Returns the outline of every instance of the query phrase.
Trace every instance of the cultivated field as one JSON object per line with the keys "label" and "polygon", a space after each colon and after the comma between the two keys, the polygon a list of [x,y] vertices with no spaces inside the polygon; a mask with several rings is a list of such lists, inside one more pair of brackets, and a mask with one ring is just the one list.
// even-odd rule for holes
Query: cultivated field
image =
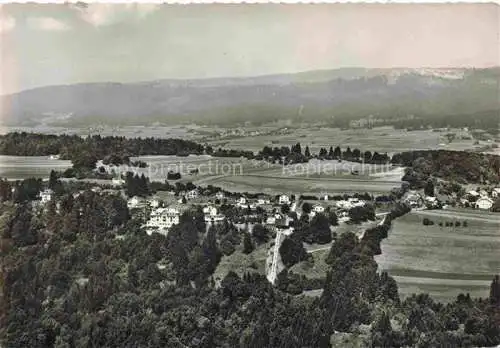
{"label": "cultivated field", "polygon": [[0,177],[10,179],[25,179],[30,177],[43,178],[48,178],[50,174],[51,170],[62,171],[72,166],[71,161],[53,160],[46,156],[0,156]]}
{"label": "cultivated field", "polygon": [[324,193],[333,194],[353,193],[357,192],[380,193],[388,193],[393,187],[399,187],[401,183],[398,181],[386,181],[366,180],[354,178],[341,178],[321,179],[301,177],[281,177],[265,176],[261,174],[254,174],[252,175],[219,177],[209,181],[211,184],[222,187],[227,190],[238,192],[260,192],[272,194],[286,193],[299,194],[320,194]]}
{"label": "cultivated field", "polygon": [[[474,297],[486,297],[489,293],[489,286],[494,275],[500,272],[500,214],[487,213],[473,210],[463,211],[431,211],[413,212],[394,221],[388,238],[382,242],[382,254],[376,257],[380,269],[389,271],[391,275],[395,277],[402,295],[406,296],[412,293],[419,293],[428,292],[436,299],[444,301],[454,300],[459,293],[469,293]],[[424,226],[421,221],[426,217],[434,222],[434,226]],[[446,221],[460,222],[460,226],[444,227]],[[463,221],[467,221],[467,227],[462,227]],[[439,222],[443,222],[443,227],[439,226]]]}
{"label": "cultivated field", "polygon": [[[212,142],[213,146],[223,145],[228,148],[260,151],[265,145],[274,147],[287,146],[300,142],[304,149],[307,144],[313,153],[317,153],[321,147],[340,146],[344,149],[349,145],[351,149],[358,148],[363,151],[374,151],[391,153],[421,149],[437,149],[441,148],[451,150],[469,150],[483,146],[488,143],[482,141],[480,145],[474,145],[474,140],[455,139],[450,144],[444,136],[447,132],[434,132],[430,130],[413,131],[397,130],[390,127],[379,127],[371,129],[355,129],[343,130],[336,128],[313,127],[309,125],[302,128],[290,129],[290,134],[275,136],[256,136],[217,141]],[[460,133],[454,129],[449,131]]]}

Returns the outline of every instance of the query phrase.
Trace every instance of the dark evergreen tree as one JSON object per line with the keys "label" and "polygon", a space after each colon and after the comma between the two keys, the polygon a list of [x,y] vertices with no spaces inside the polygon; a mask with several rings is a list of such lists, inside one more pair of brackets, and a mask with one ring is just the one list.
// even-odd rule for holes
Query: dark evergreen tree
{"label": "dark evergreen tree", "polygon": [[340,159],[342,158],[341,149],[339,146],[337,146],[334,151],[334,158],[336,159]]}
{"label": "dark evergreen tree", "polygon": [[304,155],[308,158],[312,157],[311,156],[311,154],[308,146],[306,146]]}
{"label": "dark evergreen tree", "polygon": [[248,232],[244,232],[243,243],[243,253],[246,254],[250,254],[255,248],[254,244],[250,235]]}

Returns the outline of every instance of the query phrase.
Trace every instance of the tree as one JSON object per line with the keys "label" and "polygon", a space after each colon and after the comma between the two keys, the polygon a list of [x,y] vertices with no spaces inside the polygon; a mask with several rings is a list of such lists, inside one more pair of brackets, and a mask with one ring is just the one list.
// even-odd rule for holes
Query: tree
{"label": "tree", "polygon": [[369,163],[371,161],[372,157],[372,155],[370,151],[365,151],[364,154],[364,162]]}
{"label": "tree", "polygon": [[304,204],[303,202],[302,208],[302,212],[305,214],[309,214],[312,210],[312,205],[310,203],[306,202]]}
{"label": "tree", "polygon": [[74,154],[71,160],[73,164],[73,167],[77,169],[94,169],[96,165],[98,159],[96,155],[93,151],[89,150],[83,150],[79,153]]}
{"label": "tree", "polygon": [[330,225],[327,217],[323,214],[317,214],[312,220],[310,224],[310,230],[311,230],[310,234],[313,241],[320,244],[325,244],[331,242],[332,238],[332,234],[330,229]]}
{"label": "tree", "polygon": [[338,146],[337,146],[334,151],[334,158],[337,159],[341,159],[342,155],[341,154],[341,148]]}
{"label": "tree", "polygon": [[370,220],[375,220],[375,211],[373,206],[369,205],[364,205],[366,206],[360,206],[354,207],[349,210],[349,217],[351,221],[351,222],[356,223],[364,222]]}
{"label": "tree", "polygon": [[206,274],[212,274],[215,270],[215,269],[219,262],[221,257],[221,253],[218,248],[216,237],[216,229],[212,226],[208,231],[202,245],[203,254],[205,258],[205,266]]}
{"label": "tree", "polygon": [[308,146],[306,146],[304,155],[308,158],[312,157],[311,156],[311,154]]}
{"label": "tree", "polygon": [[333,148],[334,147],[330,146],[328,154],[328,158],[331,159],[333,159],[335,157]]}
{"label": "tree", "polygon": [[332,210],[328,212],[328,218],[330,225],[335,226],[339,225],[338,224],[338,217],[335,211]]}
{"label": "tree", "polygon": [[290,206],[287,204],[283,204],[281,207],[281,212],[286,215],[290,212]]}
{"label": "tree", "polygon": [[490,300],[492,303],[500,305],[500,279],[499,275],[495,275],[495,276],[490,286]]}
{"label": "tree", "polygon": [[51,170],[49,178],[48,187],[50,189],[55,190],[58,183],[58,179],[57,174],[54,170]]}
{"label": "tree", "polygon": [[243,243],[243,253],[246,254],[250,254],[255,248],[255,247],[252,240],[250,235],[248,232],[244,232]]}
{"label": "tree", "polygon": [[286,237],[282,243],[279,249],[280,254],[282,260],[284,264],[288,268],[301,261],[306,259],[307,253],[303,246],[301,241],[300,241],[295,238]]}
{"label": "tree", "polygon": [[434,195],[435,188],[434,183],[432,178],[429,178],[426,183],[425,187],[424,188],[424,192],[426,196],[429,196],[434,197],[435,193]]}
{"label": "tree", "polygon": [[270,232],[267,228],[260,224],[256,224],[253,228],[252,233],[253,238],[256,240],[257,244],[260,244],[268,242],[270,238]]}
{"label": "tree", "polygon": [[361,155],[361,151],[359,149],[355,148],[352,153],[352,157],[355,159],[359,159],[359,158]]}
{"label": "tree", "polygon": [[348,159],[346,160],[352,159],[353,155],[351,150],[350,147],[347,147],[347,148],[343,155],[343,158]]}

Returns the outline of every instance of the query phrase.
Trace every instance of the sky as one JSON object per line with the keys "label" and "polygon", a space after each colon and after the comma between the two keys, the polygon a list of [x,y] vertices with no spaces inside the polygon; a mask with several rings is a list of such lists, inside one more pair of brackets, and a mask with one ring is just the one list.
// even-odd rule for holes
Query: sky
{"label": "sky", "polygon": [[495,4],[309,4],[225,5],[93,4],[80,6],[73,4],[9,4],[0,6],[0,94],[7,94],[41,86],[93,82],[131,82],[170,78],[195,78],[261,75],[347,67],[387,68],[394,67],[484,67],[500,65],[500,7]]}

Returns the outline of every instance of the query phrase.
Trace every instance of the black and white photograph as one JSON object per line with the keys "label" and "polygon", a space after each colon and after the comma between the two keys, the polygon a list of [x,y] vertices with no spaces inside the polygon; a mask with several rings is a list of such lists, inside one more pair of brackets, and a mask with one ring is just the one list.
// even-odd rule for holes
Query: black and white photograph
{"label": "black and white photograph", "polygon": [[0,348],[225,348],[500,347],[500,5],[493,3],[194,3],[90,2],[6,3],[0,4]]}

